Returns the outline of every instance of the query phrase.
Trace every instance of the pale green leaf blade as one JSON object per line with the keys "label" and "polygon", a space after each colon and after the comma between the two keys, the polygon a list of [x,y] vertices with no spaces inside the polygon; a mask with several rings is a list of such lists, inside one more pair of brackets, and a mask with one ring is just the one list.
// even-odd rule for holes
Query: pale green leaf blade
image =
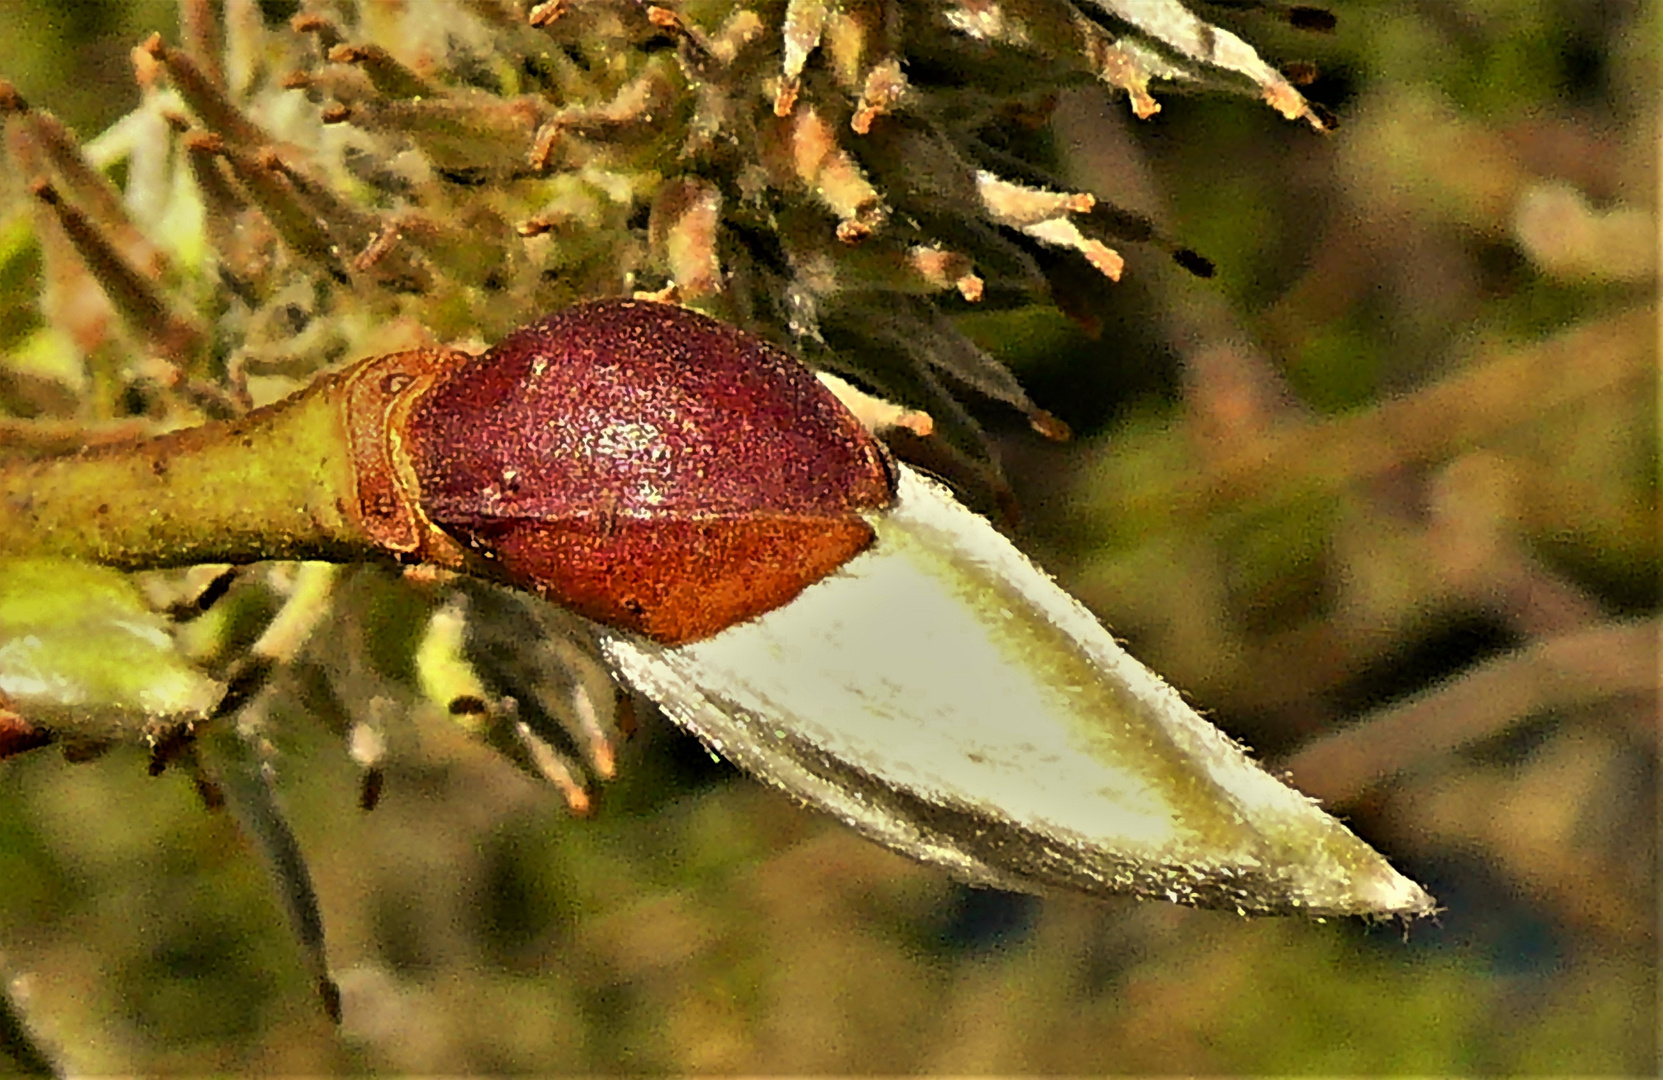
{"label": "pale green leaf blade", "polygon": [[204,719],[222,694],[222,687],[179,653],[165,617],[151,610],[132,581],[119,571],[76,561],[52,558],[0,559],[0,693],[21,715],[64,736],[94,740],[130,737],[154,728]]}

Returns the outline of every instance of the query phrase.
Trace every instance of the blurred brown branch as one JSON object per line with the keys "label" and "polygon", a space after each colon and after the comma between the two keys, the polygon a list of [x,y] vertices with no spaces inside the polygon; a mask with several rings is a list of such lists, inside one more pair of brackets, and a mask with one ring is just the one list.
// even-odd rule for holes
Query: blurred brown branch
{"label": "blurred brown branch", "polygon": [[1343,730],[1312,742],[1284,763],[1296,786],[1330,806],[1351,803],[1375,784],[1422,763],[1506,730],[1513,723],[1546,709],[1582,706],[1630,696],[1645,696],[1654,706],[1638,714],[1654,716],[1658,681],[1658,620],[1606,624],[1539,641],[1471,669],[1466,674],[1402,703],[1373,712]]}
{"label": "blurred brown branch", "polygon": [[[1657,311],[1648,306],[1584,323],[1543,342],[1503,352],[1424,389],[1362,413],[1278,432],[1240,447],[1205,474],[1178,489],[1129,495],[1129,499],[1156,499],[1175,518],[1193,517],[1242,500],[1261,499],[1276,489],[1296,484],[1335,489],[1407,463],[1440,458],[1549,412],[1652,375],[1655,370]],[[1154,508],[1133,505],[1133,514],[1144,515]]]}

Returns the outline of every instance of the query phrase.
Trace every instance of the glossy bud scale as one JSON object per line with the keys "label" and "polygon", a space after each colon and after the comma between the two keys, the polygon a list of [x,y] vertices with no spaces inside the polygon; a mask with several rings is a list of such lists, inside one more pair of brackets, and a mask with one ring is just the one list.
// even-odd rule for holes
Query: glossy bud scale
{"label": "glossy bud scale", "polygon": [[412,407],[402,440],[417,479],[421,510],[433,524],[498,564],[504,578],[593,619],[671,644],[698,640],[786,602],[868,546],[874,533],[859,513],[889,504],[895,487],[882,449],[861,425],[797,360],[749,335],[685,308],[649,302],[611,301],[574,306],[517,331],[486,353],[447,372]]}

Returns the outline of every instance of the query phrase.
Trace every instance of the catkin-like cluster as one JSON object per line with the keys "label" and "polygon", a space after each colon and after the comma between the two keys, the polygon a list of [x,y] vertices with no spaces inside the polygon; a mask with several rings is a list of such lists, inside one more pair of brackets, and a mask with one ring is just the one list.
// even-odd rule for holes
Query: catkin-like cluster
{"label": "catkin-like cluster", "polygon": [[[1255,93],[1287,117],[1326,126],[1295,88],[1242,41],[1175,0],[427,0],[305,0],[285,19],[255,0],[181,0],[181,42],[152,37],[131,52],[142,104],[86,145],[0,81],[12,209],[30,201],[45,283],[34,322],[0,368],[0,414],[169,428],[239,414],[300,387],[322,369],[372,355],[433,345],[478,349],[575,300],[643,293],[701,308],[932,417],[948,455],[995,475],[980,429],[954,396],[969,389],[1014,405],[1048,436],[1067,430],[1030,400],[1010,372],[955,328],[954,307],[1058,302],[1085,280],[1118,280],[1124,242],[1150,244],[1204,274],[1206,261],[1169,243],[1149,222],[1047,174],[1046,122],[1061,90],[1093,81],[1111,86],[1140,118],[1159,110],[1152,84],[1223,85]],[[561,720],[593,773],[611,774],[603,672],[578,649],[526,659],[580,635],[555,612],[520,611],[513,620],[548,623],[541,644],[497,647],[485,609],[534,604],[462,584],[436,604],[413,661],[424,695],[502,735],[502,746],[582,802],[581,768],[531,729],[538,714]],[[348,714],[360,712],[368,637],[349,604],[319,639],[344,642],[321,661]],[[1263,4],[1265,11],[1321,28],[1316,10]],[[363,570],[335,591],[391,588]],[[52,450],[53,427],[36,423],[27,434],[35,449]]]}
{"label": "catkin-like cluster", "polygon": [[[254,0],[183,0],[183,43],[153,38],[132,51],[144,103],[84,151],[52,118],[5,92],[11,168],[39,202],[48,275],[43,371],[95,367],[106,412],[136,411],[172,422],[238,410],[340,360],[433,342],[479,346],[574,300],[649,291],[707,310],[941,417],[947,437],[969,450],[975,429],[948,392],[968,387],[1015,404],[1046,432],[1059,430],[1000,365],[955,331],[937,298],[1008,305],[1047,299],[1058,275],[1121,275],[1121,241],[1159,240],[1148,222],[1052,181],[1035,149],[1059,88],[1096,79],[1124,93],[1139,117],[1157,111],[1151,80],[1243,86],[1288,116],[1323,123],[1293,87],[1240,40],[1172,0],[696,0],[658,5],[631,0],[306,1],[292,18],[273,24]],[[124,166],[123,191],[104,175]]]}

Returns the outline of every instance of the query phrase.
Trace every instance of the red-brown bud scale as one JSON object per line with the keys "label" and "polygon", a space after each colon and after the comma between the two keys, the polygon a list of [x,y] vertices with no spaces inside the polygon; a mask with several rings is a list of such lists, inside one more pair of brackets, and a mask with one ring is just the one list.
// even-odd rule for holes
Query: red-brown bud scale
{"label": "red-brown bud scale", "polygon": [[442,375],[411,409],[402,440],[418,484],[420,509],[432,523],[499,564],[504,578],[603,623],[621,626],[671,644],[702,638],[783,604],[865,548],[873,533],[859,512],[888,505],[895,489],[883,450],[854,417],[794,358],[745,333],[687,309],[650,302],[610,301],[574,306],[519,330],[488,351]]}

